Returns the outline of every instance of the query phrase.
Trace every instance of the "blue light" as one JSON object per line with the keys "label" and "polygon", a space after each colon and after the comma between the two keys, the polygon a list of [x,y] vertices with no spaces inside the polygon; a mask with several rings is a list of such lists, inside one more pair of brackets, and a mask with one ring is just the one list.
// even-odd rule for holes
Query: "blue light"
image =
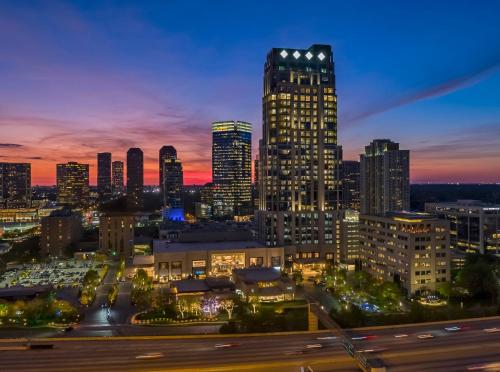
{"label": "blue light", "polygon": [[184,210],[181,208],[165,208],[163,211],[163,218],[170,221],[179,222],[184,222]]}

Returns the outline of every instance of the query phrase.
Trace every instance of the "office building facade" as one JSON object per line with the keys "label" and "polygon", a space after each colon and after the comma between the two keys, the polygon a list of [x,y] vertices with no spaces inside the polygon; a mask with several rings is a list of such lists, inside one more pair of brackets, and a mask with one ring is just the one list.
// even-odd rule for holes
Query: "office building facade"
{"label": "office building facade", "polygon": [[251,124],[240,121],[222,121],[212,123],[212,170],[213,192],[213,215],[219,217],[226,217],[243,216],[252,214],[252,205],[251,184],[252,180],[251,161]]}
{"label": "office building facade", "polygon": [[122,194],[124,191],[124,163],[121,161],[113,161],[112,164],[112,190],[114,194]]}
{"label": "office building facade", "polygon": [[163,207],[171,209],[183,209],[182,200],[183,176],[183,171],[182,164],[178,158],[176,149],[172,146],[163,146],[160,150],[159,155],[160,167],[159,176]]}
{"label": "office building facade", "polygon": [[342,150],[337,144],[337,99],[335,88],[334,64],[331,45],[314,45],[307,49],[274,48],[268,54],[264,69],[263,122],[263,137],[260,142],[259,157],[259,209],[257,213],[260,240],[271,246],[295,246],[295,257],[317,260],[331,259],[336,249],[336,222],[341,204],[340,169]]}
{"label": "office building facade", "polygon": [[416,214],[408,213],[388,213],[382,216],[360,215],[360,238],[362,262],[362,268],[379,281],[393,281],[399,283],[406,291],[408,295],[432,293],[442,284],[450,281],[450,231],[448,222],[431,215],[423,213]]}
{"label": "office building facade", "polygon": [[110,197],[112,193],[112,155],[108,151],[103,153],[97,153],[97,187],[99,196],[102,200]]}
{"label": "office building facade", "polygon": [[127,258],[133,256],[134,250],[134,237],[136,217],[133,213],[104,213],[99,216],[99,249],[110,257],[115,258]]}
{"label": "office building facade", "polygon": [[0,209],[12,209],[27,208],[31,207],[31,164],[27,163],[4,163],[0,163]]}
{"label": "office building facade", "polygon": [[75,162],[70,162],[62,164],[57,164],[57,200],[59,204],[65,204],[75,206],[84,206],[88,203],[90,195],[89,180],[89,165]]}
{"label": "office building facade", "polygon": [[494,204],[483,203],[477,200],[459,200],[455,202],[429,203],[425,203],[425,211],[446,220],[450,222],[451,246],[452,249],[458,249],[465,252],[478,252],[483,254],[487,253],[496,255],[500,255],[500,205]]}
{"label": "office building facade", "polygon": [[143,156],[143,151],[139,148],[130,148],[127,153],[127,187],[126,191],[127,195],[127,207],[131,210],[140,210],[143,206],[144,173]]}
{"label": "office building facade", "polygon": [[369,145],[365,147],[365,154],[361,155],[360,167],[361,213],[373,215],[396,211],[407,211],[410,207],[410,187],[409,178],[410,154],[408,150],[399,150],[399,144],[387,139],[377,139],[372,141]]}
{"label": "office building facade", "polygon": [[350,209],[360,211],[360,162],[356,161],[349,161],[343,160],[341,165],[342,183],[342,191],[343,209]]}
{"label": "office building facade", "polygon": [[41,225],[40,244],[42,255],[45,257],[62,257],[67,256],[67,250],[70,245],[78,243],[81,239],[82,235],[82,218],[80,214],[71,212],[73,211],[65,209],[62,210],[54,211],[48,216],[43,217],[41,220]]}

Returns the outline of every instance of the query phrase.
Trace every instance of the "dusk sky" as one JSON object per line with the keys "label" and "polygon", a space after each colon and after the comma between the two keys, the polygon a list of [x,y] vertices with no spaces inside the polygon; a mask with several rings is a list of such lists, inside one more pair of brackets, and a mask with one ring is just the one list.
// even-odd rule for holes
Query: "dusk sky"
{"label": "dusk sky", "polygon": [[344,159],[358,159],[363,147],[375,138],[390,138],[411,151],[411,182],[500,182],[500,1],[345,1],[314,2],[314,10],[308,11],[309,1],[52,1],[2,0],[0,6],[0,161],[32,162],[33,184],[54,184],[56,163],[70,161],[91,163],[91,184],[96,179],[96,152],[111,151],[115,160],[124,160],[128,147],[141,147],[145,155],[145,183],[158,183],[158,150],[163,145],[174,145],[184,166],[185,184],[209,182],[211,178],[211,142],[210,123],[217,120],[236,119],[252,122],[254,155],[261,135],[261,106],[263,66],[267,52],[273,47],[306,48],[315,43],[333,45],[339,107],[339,143],[344,146]]}

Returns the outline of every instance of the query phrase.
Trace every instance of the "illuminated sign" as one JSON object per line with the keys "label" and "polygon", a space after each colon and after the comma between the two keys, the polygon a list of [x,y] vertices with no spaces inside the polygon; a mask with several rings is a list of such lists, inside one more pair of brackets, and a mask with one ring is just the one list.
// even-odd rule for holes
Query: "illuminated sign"
{"label": "illuminated sign", "polygon": [[206,267],[206,260],[195,260],[193,261],[192,262],[192,267]]}

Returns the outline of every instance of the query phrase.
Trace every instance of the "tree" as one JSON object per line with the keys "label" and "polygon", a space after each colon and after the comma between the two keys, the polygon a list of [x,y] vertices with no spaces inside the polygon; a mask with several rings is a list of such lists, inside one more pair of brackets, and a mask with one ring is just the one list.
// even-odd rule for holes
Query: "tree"
{"label": "tree", "polygon": [[99,284],[100,280],[100,279],[99,275],[97,271],[92,269],[92,270],[87,271],[83,279],[83,285],[86,286],[90,286],[94,287]]}
{"label": "tree", "polygon": [[133,278],[133,286],[142,290],[150,290],[152,285],[151,280],[148,275],[146,271],[143,269],[138,269],[135,274]]}
{"label": "tree", "polygon": [[182,297],[178,299],[176,303],[176,308],[177,310],[180,314],[182,319],[184,319],[184,317],[185,313],[189,311],[190,307],[188,302],[184,297],[183,299]]}
{"label": "tree", "polygon": [[256,295],[249,295],[248,298],[248,300],[252,307],[252,313],[255,314],[256,314],[256,307],[259,302],[259,297]]}
{"label": "tree", "polygon": [[297,270],[293,272],[292,277],[296,284],[298,286],[302,285],[303,280],[303,274],[301,270]]}
{"label": "tree", "polygon": [[233,299],[227,298],[229,299],[224,299],[220,300],[220,308],[226,312],[230,321],[232,319],[232,315],[234,308],[235,305]]}
{"label": "tree", "polygon": [[493,301],[495,300],[498,288],[497,279],[493,270],[493,266],[487,263],[486,260],[478,259],[476,260],[467,261],[462,270],[459,272],[457,280],[458,284],[468,290],[471,295],[478,298],[485,297],[491,297]]}

